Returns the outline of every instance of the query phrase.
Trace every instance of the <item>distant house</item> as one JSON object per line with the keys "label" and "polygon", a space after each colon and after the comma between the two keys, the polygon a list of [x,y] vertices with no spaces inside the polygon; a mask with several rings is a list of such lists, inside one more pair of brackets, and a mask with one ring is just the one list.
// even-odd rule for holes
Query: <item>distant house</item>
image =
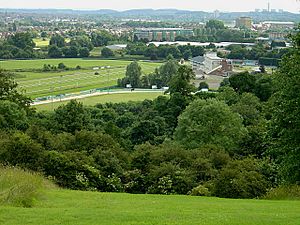
{"label": "distant house", "polygon": [[214,53],[208,53],[203,56],[198,56],[191,59],[190,61],[192,65],[193,70],[195,71],[196,75],[200,76],[200,77],[204,75],[219,75],[221,76],[228,75],[228,73],[232,72],[233,68],[231,60],[229,60],[223,59],[217,56],[217,53],[213,52]]}
{"label": "distant house", "polygon": [[126,48],[127,46],[127,44],[114,44],[116,45],[112,45],[106,46],[106,47],[114,51],[122,50]]}

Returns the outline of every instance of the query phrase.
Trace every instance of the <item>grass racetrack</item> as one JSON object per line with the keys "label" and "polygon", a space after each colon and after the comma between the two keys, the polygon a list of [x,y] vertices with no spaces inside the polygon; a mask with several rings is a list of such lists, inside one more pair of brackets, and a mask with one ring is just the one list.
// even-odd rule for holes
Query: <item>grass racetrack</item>
{"label": "grass racetrack", "polygon": [[[103,88],[109,86],[114,86],[117,84],[117,80],[125,76],[126,68],[132,61],[118,60],[109,60],[81,59],[77,58],[75,59],[53,59],[31,60],[16,60],[0,61],[0,68],[8,70],[16,74],[16,80],[19,84],[19,88],[25,91],[27,95],[33,98],[45,96],[72,93],[80,91],[98,88]],[[139,62],[142,69],[142,74],[147,75],[152,72],[161,65],[160,63],[144,62]],[[47,64],[56,66],[60,63],[64,63],[71,70],[65,71],[52,71],[46,72],[40,71],[43,69],[43,65]],[[82,69],[75,70],[78,65]],[[95,75],[95,71],[100,74]],[[100,68],[96,70],[95,68]]]}
{"label": "grass racetrack", "polygon": [[300,224],[300,201],[276,201],[254,200],[238,200],[172,195],[168,196],[152,195],[137,195],[110,193],[87,192],[60,190],[52,190],[46,192],[45,199],[32,208],[0,207],[0,225],[56,225],[60,224],[65,225],[114,225],[120,224],[129,225],[155,225],[159,224],[168,225],[193,225],[197,224],[206,225],[295,225]]}
{"label": "grass racetrack", "polygon": [[[107,103],[111,102],[112,103],[116,103],[132,101],[142,101],[146,99],[152,100],[163,94],[163,92],[131,92],[127,93],[112,93],[108,94],[106,93],[102,95],[92,97],[88,97],[79,99],[77,99],[78,102],[82,102],[85,105],[89,106],[93,106],[97,104],[98,103]],[[63,101],[61,102],[57,102],[45,104],[38,105],[32,106],[35,108],[39,111],[46,110],[46,111],[53,110],[60,106],[60,105],[64,105],[68,103],[70,101]]]}

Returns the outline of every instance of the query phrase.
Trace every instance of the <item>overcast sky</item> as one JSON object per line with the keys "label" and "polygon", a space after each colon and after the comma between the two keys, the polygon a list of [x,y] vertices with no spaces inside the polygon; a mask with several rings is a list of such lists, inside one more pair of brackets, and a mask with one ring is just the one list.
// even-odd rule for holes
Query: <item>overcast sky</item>
{"label": "overcast sky", "polygon": [[[80,9],[111,9],[120,10],[144,8],[151,8],[155,9],[164,8],[170,8],[194,10],[212,11],[217,9],[223,11],[252,11],[256,8],[267,8],[268,0],[251,0],[249,1],[243,0],[176,0],[0,0],[0,8],[57,8]],[[278,9],[282,9],[293,12],[300,12],[300,0],[270,0],[271,8]]]}

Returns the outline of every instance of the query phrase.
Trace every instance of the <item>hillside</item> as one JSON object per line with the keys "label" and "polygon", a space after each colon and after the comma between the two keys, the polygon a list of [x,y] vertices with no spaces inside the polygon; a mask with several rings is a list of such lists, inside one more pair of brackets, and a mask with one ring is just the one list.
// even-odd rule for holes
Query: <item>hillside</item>
{"label": "hillside", "polygon": [[39,202],[35,208],[28,208],[0,207],[0,225],[14,225],[18,224],[27,225],[55,225],[59,224],[70,225],[131,224],[165,224],[176,224],[229,225],[269,225],[279,225],[300,224],[300,201],[275,201],[253,200],[235,200],[212,198],[184,196],[170,195],[171,196],[149,195],[140,195],[120,194],[58,190],[48,191],[46,200]]}

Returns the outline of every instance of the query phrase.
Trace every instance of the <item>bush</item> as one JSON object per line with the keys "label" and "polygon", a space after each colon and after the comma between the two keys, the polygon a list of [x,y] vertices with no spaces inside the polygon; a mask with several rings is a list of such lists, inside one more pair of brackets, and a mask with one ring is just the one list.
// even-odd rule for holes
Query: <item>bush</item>
{"label": "bush", "polygon": [[264,199],[273,200],[300,200],[300,186],[298,185],[292,185],[288,186],[282,186],[275,188],[271,189],[264,197]]}
{"label": "bush", "polygon": [[21,207],[32,207],[36,202],[39,199],[43,196],[43,189],[48,188],[53,188],[54,186],[48,181],[47,181],[41,176],[36,173],[31,172],[12,167],[6,167],[0,166],[0,205],[7,205]]}
{"label": "bush", "polygon": [[102,57],[106,58],[113,57],[114,56],[114,52],[110,49],[106,47],[102,49],[101,52]]}
{"label": "bush", "polygon": [[213,194],[218,197],[227,198],[255,198],[263,196],[267,191],[269,187],[269,183],[264,175],[260,173],[260,168],[258,163],[256,160],[249,158],[242,160],[236,160],[231,162],[225,167],[221,170],[217,178],[213,181],[214,189]]}
{"label": "bush", "polygon": [[206,186],[200,185],[196,187],[191,190],[190,195],[195,196],[211,196],[211,194],[209,190],[205,187]]}

